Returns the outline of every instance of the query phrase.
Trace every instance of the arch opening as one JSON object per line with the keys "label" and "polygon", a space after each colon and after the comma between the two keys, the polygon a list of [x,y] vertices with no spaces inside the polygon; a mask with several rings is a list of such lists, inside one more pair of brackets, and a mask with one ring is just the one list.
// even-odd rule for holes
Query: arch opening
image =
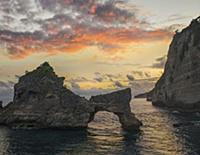
{"label": "arch opening", "polygon": [[107,111],[105,110],[101,110],[103,111],[98,111],[92,114],[91,115],[90,122],[89,120],[88,127],[91,128],[105,129],[121,128],[121,125],[120,120],[118,115],[112,112]]}

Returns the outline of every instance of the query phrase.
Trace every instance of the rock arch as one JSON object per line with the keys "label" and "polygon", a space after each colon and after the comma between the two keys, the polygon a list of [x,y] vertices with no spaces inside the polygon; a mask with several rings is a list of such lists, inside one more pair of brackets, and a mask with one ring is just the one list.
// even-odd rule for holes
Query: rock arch
{"label": "rock arch", "polygon": [[122,90],[103,95],[92,96],[90,99],[90,100],[95,106],[95,110],[92,114],[91,112],[89,123],[90,122],[94,119],[95,114],[100,111],[105,111],[113,113],[118,116],[120,122],[123,129],[128,130],[139,129],[139,127],[141,124],[141,123],[135,116],[131,111],[130,104],[129,104],[131,100],[131,89],[129,88]]}
{"label": "rock arch", "polygon": [[100,111],[96,113],[95,112],[94,119],[92,121],[88,123],[89,133],[91,130],[92,129],[104,129],[108,130],[119,129],[121,128],[121,125],[119,121],[119,117],[115,114],[111,112],[105,111]]}

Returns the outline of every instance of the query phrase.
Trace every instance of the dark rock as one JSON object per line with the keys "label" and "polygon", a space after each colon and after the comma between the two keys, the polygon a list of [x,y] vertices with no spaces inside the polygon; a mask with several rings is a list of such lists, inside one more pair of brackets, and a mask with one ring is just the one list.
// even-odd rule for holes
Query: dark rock
{"label": "dark rock", "polygon": [[152,101],[152,96],[153,90],[152,90],[148,92],[147,95],[146,100],[148,101]]}
{"label": "dark rock", "polygon": [[92,102],[95,104],[95,112],[91,119],[93,119],[96,112],[101,111],[106,111],[111,112],[117,115],[121,124],[123,129],[128,130],[138,130],[139,128],[142,124],[135,116],[131,111],[130,105],[129,103],[131,100],[131,90],[132,89],[128,88],[120,91],[113,92],[109,94],[102,95],[92,96],[90,100]]}
{"label": "dark rock", "polygon": [[152,91],[150,91],[148,92],[136,95],[135,98],[146,98],[147,101],[151,101]]}
{"label": "dark rock", "polygon": [[84,98],[80,97],[64,87],[63,86],[64,77],[58,77],[54,72],[52,67],[48,63],[44,63],[35,70],[31,72],[28,72],[23,76],[19,78],[19,82],[14,87],[14,98],[13,103],[8,106],[2,113],[1,122],[15,128],[77,128],[82,128],[86,127],[90,116],[90,113],[94,111],[94,107]]}
{"label": "dark rock", "polygon": [[197,125],[193,122],[184,122],[182,123],[177,123],[173,124],[173,127],[177,128],[181,127],[192,126]]}
{"label": "dark rock", "polygon": [[156,84],[152,92],[151,98],[154,105],[172,107],[183,109],[195,109],[200,106],[200,48],[200,16],[198,18],[192,21],[190,25],[186,28],[181,31],[183,32],[176,33],[170,46],[168,54],[168,58],[165,67],[164,73]]}
{"label": "dark rock", "polygon": [[3,101],[0,101],[0,111],[3,107]]}
{"label": "dark rock", "polygon": [[143,93],[141,94],[135,95],[134,98],[147,98],[148,93]]}
{"label": "dark rock", "polygon": [[[19,78],[19,82],[14,86],[14,98],[13,102],[8,105],[4,108],[1,111],[0,123],[9,126],[13,128],[59,128],[63,129],[74,128],[86,128],[94,115],[97,109],[102,107],[102,103],[95,103],[77,95],[72,92],[68,89],[66,89],[63,85],[64,78],[56,75],[52,67],[46,62],[35,70],[28,72],[23,76]],[[125,90],[113,93],[116,95],[111,95],[109,100],[109,96],[103,101],[104,107],[113,104],[107,109],[110,111],[115,111],[113,108],[125,107],[120,111],[115,112],[123,113],[123,110],[130,112],[129,106],[130,96],[130,91]],[[134,115],[125,115],[131,118],[135,121]],[[138,129],[138,123],[132,129]],[[120,118],[126,120],[126,116]],[[127,123],[129,127],[129,123],[130,119]],[[122,124],[122,128],[126,125]]]}

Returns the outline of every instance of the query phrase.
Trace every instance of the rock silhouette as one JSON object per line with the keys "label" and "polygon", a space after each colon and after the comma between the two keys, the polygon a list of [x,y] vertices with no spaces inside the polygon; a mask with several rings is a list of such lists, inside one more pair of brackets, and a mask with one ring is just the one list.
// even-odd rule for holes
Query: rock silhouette
{"label": "rock silhouette", "polygon": [[92,102],[95,104],[95,111],[91,116],[91,120],[95,119],[94,118],[95,113],[96,113],[99,111],[105,111],[112,112],[118,116],[123,129],[130,130],[131,130],[136,127],[139,128],[140,124],[141,126],[142,124],[135,116],[131,111],[130,105],[129,102],[130,102],[132,98],[131,93],[131,89],[129,88],[122,90],[103,95],[92,96],[90,100]]}
{"label": "rock silhouette", "polygon": [[183,109],[187,110],[194,109],[200,109],[200,17],[196,18],[198,19],[194,19],[188,27],[182,30],[182,32],[177,32],[174,37],[169,49],[168,58],[163,75],[161,77],[155,86],[153,90],[151,95],[151,99],[154,105],[171,107]]}
{"label": "rock silhouette", "polygon": [[1,109],[0,114],[0,124],[6,125],[15,128],[57,128],[61,129],[76,128],[87,128],[89,122],[93,120],[95,113],[99,111],[104,110],[114,113],[118,115],[123,129],[128,130],[138,130],[141,124],[139,120],[135,118],[134,114],[131,113],[129,103],[131,99],[131,90],[127,89],[119,91],[106,95],[99,96],[95,96],[88,100],[75,94],[71,91],[63,86],[64,81],[64,77],[58,77],[55,73],[52,67],[46,62],[31,72],[26,72],[26,74],[19,78],[19,82],[14,86],[14,98],[12,103],[5,107]]}
{"label": "rock silhouette", "polygon": [[3,107],[3,101],[0,101],[0,109],[4,108]]}

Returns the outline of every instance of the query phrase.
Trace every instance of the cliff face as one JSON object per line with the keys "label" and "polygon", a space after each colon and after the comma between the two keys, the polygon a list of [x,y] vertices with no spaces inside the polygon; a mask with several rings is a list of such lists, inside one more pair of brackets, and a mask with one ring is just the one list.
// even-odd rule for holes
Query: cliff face
{"label": "cliff face", "polygon": [[190,25],[186,28],[181,31],[183,32],[177,32],[173,39],[173,40],[170,46],[168,54],[168,58],[163,75],[159,80],[153,89],[151,98],[154,105],[182,108],[200,108],[200,16],[198,18],[192,21]]}
{"label": "cliff face", "polygon": [[[4,108],[0,108],[0,124],[7,125],[14,128],[76,128],[86,128],[91,120],[92,121],[94,116],[97,111],[98,107],[104,107],[103,111],[104,110],[112,112],[126,113],[131,115],[130,106],[129,108],[130,96],[131,92],[126,90],[118,91],[113,94],[107,96],[108,100],[96,103],[95,100],[89,101],[84,98],[77,95],[72,92],[68,89],[66,89],[63,85],[64,78],[56,75],[53,69],[48,63],[44,63],[36,69],[31,72],[27,72],[24,76],[20,77],[19,81],[14,87],[14,101]],[[128,123],[127,126],[121,126],[125,129],[139,130],[140,123],[134,116],[128,121],[132,122],[131,127]],[[106,105],[110,105],[111,102],[114,109],[110,108]],[[121,106],[125,108],[121,109]]]}

